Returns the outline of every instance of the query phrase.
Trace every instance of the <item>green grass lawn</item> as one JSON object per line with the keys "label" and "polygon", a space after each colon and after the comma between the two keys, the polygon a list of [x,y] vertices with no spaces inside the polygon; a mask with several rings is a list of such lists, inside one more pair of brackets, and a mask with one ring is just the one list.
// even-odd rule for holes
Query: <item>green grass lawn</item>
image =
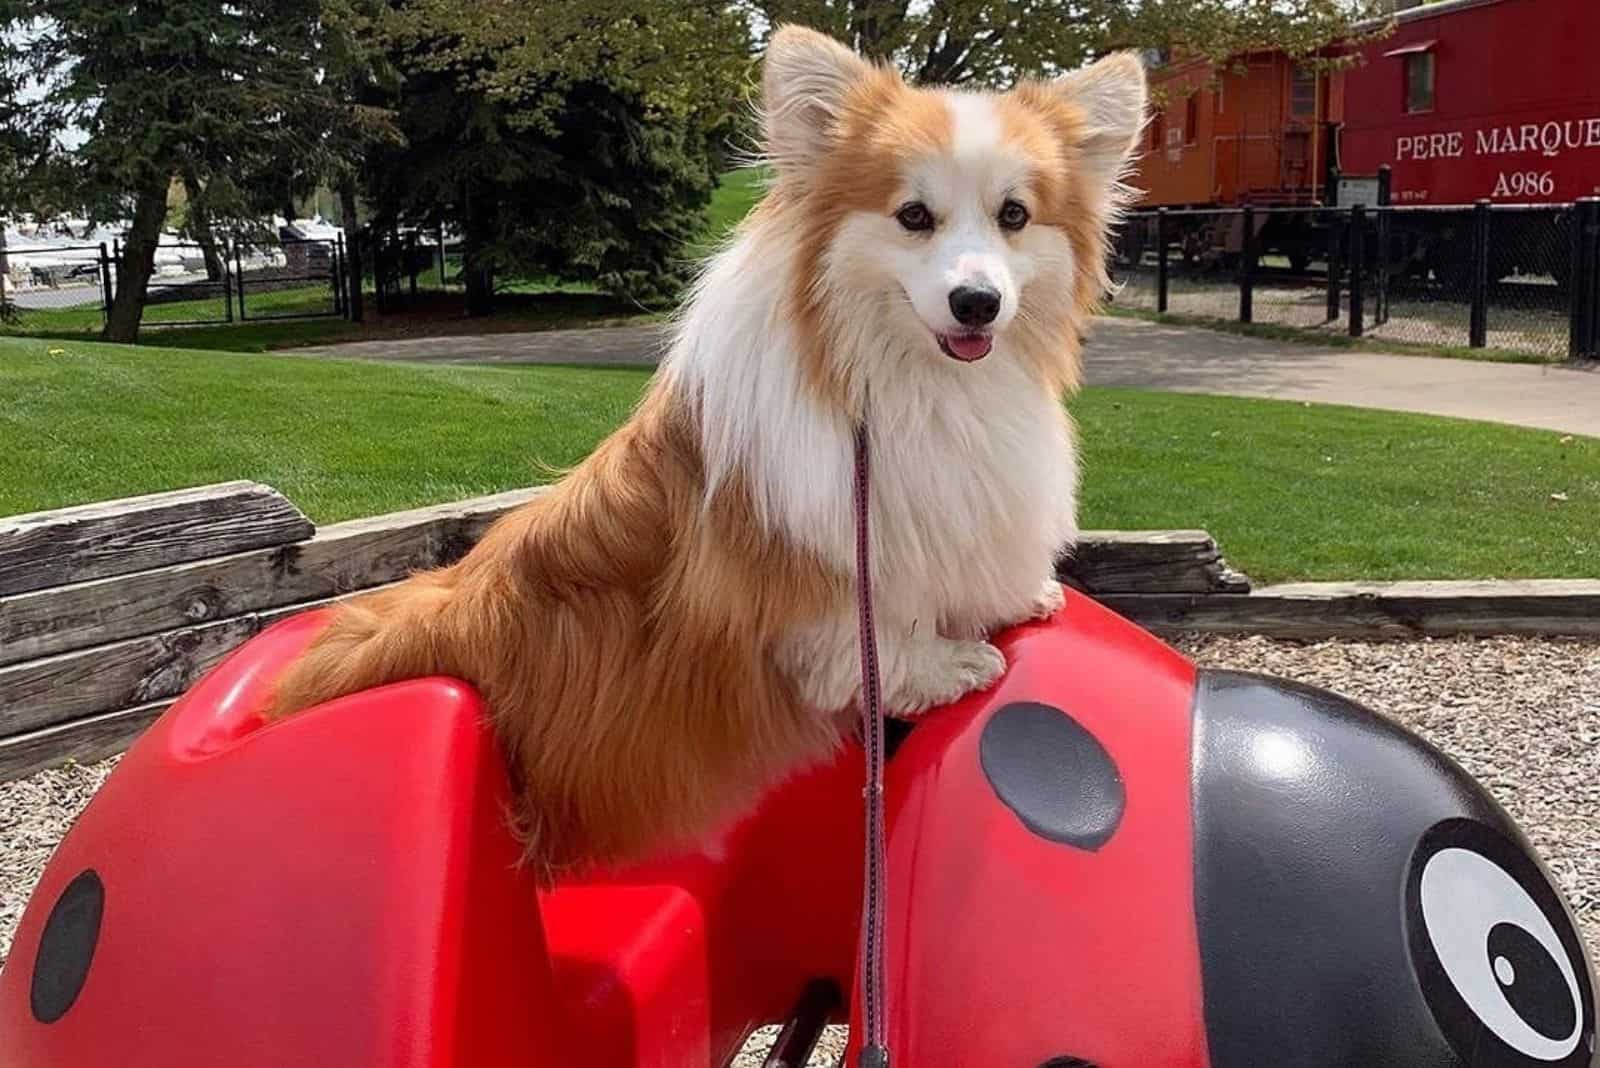
{"label": "green grass lawn", "polygon": [[[321,523],[532,484],[543,477],[539,464],[570,465],[626,416],[648,377],[643,370],[523,366],[496,368],[365,363],[0,338],[0,515],[238,478],[274,484]],[[1071,403],[1084,446],[1083,526],[1094,528],[1204,527],[1217,536],[1229,560],[1259,581],[1309,579],[1582,576],[1600,574],[1600,440],[1488,424],[1294,403],[1114,390],[1090,390]]]}

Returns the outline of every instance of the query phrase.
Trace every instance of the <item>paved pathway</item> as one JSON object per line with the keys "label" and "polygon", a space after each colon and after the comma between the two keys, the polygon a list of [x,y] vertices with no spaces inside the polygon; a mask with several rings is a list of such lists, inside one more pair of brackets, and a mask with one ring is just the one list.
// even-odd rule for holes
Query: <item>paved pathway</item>
{"label": "paved pathway", "polygon": [[1097,319],[1086,349],[1086,372],[1090,384],[1309,401],[1477,419],[1600,437],[1600,372],[1567,366],[1516,364],[1365,352],[1251,338],[1213,331],[1118,318]]}
{"label": "paved pathway", "polygon": [[[1600,437],[1600,373],[1560,366],[1510,364],[1370,353],[1245,337],[1219,332],[1110,317],[1097,319],[1086,348],[1086,368],[1089,384],[1299,400],[1480,419]],[[602,329],[359,342],[296,351],[308,355],[450,362],[654,363],[662,336],[659,325]]]}
{"label": "paved pathway", "polygon": [[645,325],[529,332],[361,341],[288,350],[288,354],[356,359],[372,359],[451,363],[566,363],[589,364],[654,364],[664,334],[661,325]]}

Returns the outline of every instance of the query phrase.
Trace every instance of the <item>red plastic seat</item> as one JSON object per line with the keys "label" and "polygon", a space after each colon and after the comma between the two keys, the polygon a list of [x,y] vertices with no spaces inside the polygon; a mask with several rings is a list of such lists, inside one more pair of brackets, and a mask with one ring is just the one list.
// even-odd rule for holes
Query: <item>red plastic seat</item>
{"label": "red plastic seat", "polygon": [[[55,855],[15,939],[11,961],[33,962],[49,906],[79,872],[94,869],[105,888],[104,914],[89,976],[70,1012],[49,1025],[29,1017],[29,969],[13,966],[0,973],[0,1045],[17,1068],[117,1063],[278,1068],[287,1064],[428,1066],[689,1065],[729,1057],[755,1025],[782,1017],[809,976],[828,975],[849,986],[860,831],[838,780],[859,776],[858,757],[801,777],[720,838],[721,848],[540,893],[518,864],[519,850],[507,828],[511,791],[475,692],[452,679],[421,679],[354,695],[269,726],[257,714],[274,673],[316,633],[324,618],[315,612],[279,624],[238,650],[173,707],[133,748]],[[825,836],[837,866],[825,871],[792,860],[795,839]],[[772,882],[795,890],[794,907],[778,909],[751,885]],[[559,933],[548,941],[542,915]]]}

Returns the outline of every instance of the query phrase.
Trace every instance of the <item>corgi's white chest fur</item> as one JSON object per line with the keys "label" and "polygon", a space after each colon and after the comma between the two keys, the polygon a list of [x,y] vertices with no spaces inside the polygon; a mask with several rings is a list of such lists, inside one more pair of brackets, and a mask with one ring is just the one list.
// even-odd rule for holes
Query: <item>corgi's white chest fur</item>
{"label": "corgi's white chest fur", "polygon": [[[872,545],[878,612],[888,620],[949,632],[970,632],[1013,618],[1035,595],[1055,556],[1075,534],[1076,461],[1069,423],[1061,406],[1001,344],[979,364],[961,364],[927,351],[907,352],[902,342],[875,329],[871,305],[859,308],[860,331],[846,340],[856,379],[867,392],[871,433]],[[711,263],[686,311],[663,371],[698,399],[709,490],[737,471],[750,489],[759,519],[791,543],[817,553],[845,575],[855,568],[854,429],[847,414],[827,404],[803,381],[795,331],[785,319],[786,256],[750,233]]]}

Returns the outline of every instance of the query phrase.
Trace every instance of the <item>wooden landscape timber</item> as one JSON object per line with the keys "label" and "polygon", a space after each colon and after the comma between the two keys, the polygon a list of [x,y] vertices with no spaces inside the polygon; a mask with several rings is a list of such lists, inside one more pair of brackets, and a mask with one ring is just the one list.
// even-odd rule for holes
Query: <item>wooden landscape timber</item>
{"label": "wooden landscape timber", "polygon": [[1098,598],[1119,613],[1160,634],[1191,631],[1263,635],[1293,639],[1357,638],[1370,639],[1465,635],[1549,635],[1600,636],[1600,579],[1536,579],[1532,580],[1351,582],[1310,582],[1257,587],[1246,594],[1111,594]]}
{"label": "wooden landscape timber", "polygon": [[62,584],[146,570],[167,565],[306,538],[314,529],[310,521],[277,491],[259,483],[239,481],[56,510],[0,518],[0,596]]}
{"label": "wooden landscape timber", "polygon": [[452,562],[464,554],[498,516],[530,499],[539,491],[526,489],[335,524],[283,541],[253,549],[107,579],[72,583],[0,599],[0,666],[97,645],[225,619],[251,612],[307,602],[398,581],[411,572]]}
{"label": "wooden landscape timber", "polygon": [[1247,593],[1251,587],[1248,578],[1228,567],[1214,539],[1203,530],[1180,530],[1172,531],[1086,531],[1057,571],[1061,580],[1091,594],[1192,593],[1196,594]]}
{"label": "wooden landscape timber", "polygon": [[[288,500],[266,485],[238,482],[0,520],[0,782],[70,759],[96,760],[124,749],[165,707],[232,649],[278,619],[451,562],[465,553],[497,518],[543,491],[534,487],[315,528]],[[1204,531],[1086,531],[1059,567],[1062,580],[1155,631],[1197,630],[1304,638],[1506,633],[1600,634],[1600,581],[1313,583],[1257,588],[1227,564],[1213,538]]]}

